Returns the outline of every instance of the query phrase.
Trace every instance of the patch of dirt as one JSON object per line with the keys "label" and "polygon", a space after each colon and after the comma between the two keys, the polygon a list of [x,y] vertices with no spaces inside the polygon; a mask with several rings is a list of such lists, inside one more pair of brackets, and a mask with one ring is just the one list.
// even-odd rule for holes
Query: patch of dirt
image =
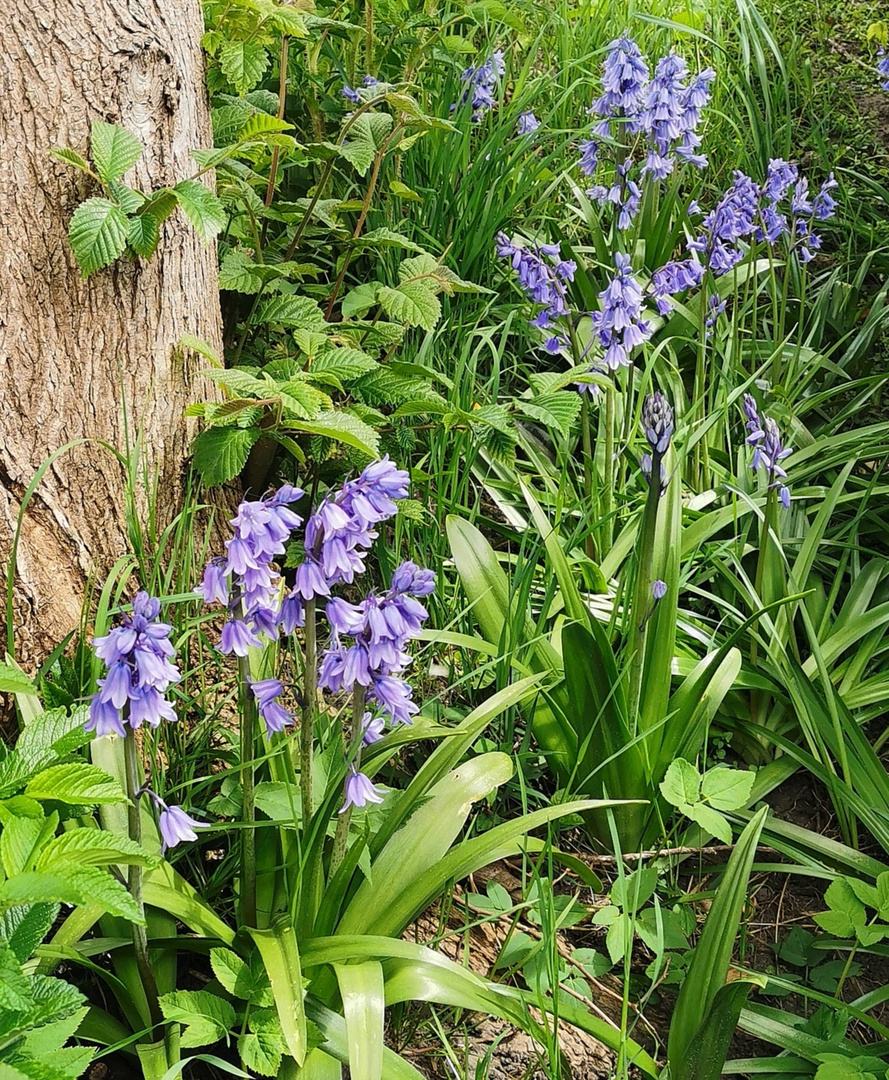
{"label": "patch of dirt", "polygon": [[889,150],[889,93],[881,92],[879,93],[865,93],[856,97],[855,104],[862,117],[868,120],[872,126],[875,137],[885,147]]}
{"label": "patch of dirt", "polygon": [[[553,1075],[538,1044],[529,1036],[498,1020],[488,1018],[481,1023],[471,1041],[469,1054],[470,1076],[480,1075],[489,1080],[548,1080]],[[562,1025],[559,1030],[559,1045],[569,1067],[572,1080],[605,1080],[613,1074],[614,1055],[592,1036],[568,1025]]]}

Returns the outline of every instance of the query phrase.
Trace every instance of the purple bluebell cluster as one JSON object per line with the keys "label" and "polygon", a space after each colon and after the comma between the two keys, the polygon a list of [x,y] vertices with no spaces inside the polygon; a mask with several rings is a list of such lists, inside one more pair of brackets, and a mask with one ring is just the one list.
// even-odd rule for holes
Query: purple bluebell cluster
{"label": "purple bluebell cluster", "polygon": [[[418,706],[412,702],[410,685],[401,677],[411,659],[405,648],[408,642],[418,635],[428,614],[418,598],[434,592],[434,574],[407,561],[395,570],[390,590],[380,597],[370,592],[360,604],[352,604],[338,597],[331,598],[326,605],[326,615],[332,631],[331,645],[323,657],[319,672],[319,687],[335,692],[360,686],[366,688],[366,698],[394,724],[409,723]],[[352,639],[350,646],[343,643],[343,637]]]}
{"label": "purple bluebell cluster", "polygon": [[478,66],[469,66],[461,73],[461,80],[465,88],[459,101],[451,106],[451,112],[471,101],[473,122],[479,122],[485,113],[495,106],[498,83],[505,73],[505,63],[502,51],[497,50],[485,62]]}
{"label": "purple bluebell cluster", "polygon": [[650,291],[660,315],[668,315],[673,308],[672,296],[696,287],[701,283],[705,270],[694,252],[690,257],[684,260],[672,260],[651,274]]}
{"label": "purple bluebell cluster", "polygon": [[603,363],[612,371],[630,364],[631,351],[650,337],[652,330],[650,323],[643,318],[643,291],[633,274],[631,261],[628,255],[617,253],[615,257],[616,273],[600,296],[602,306],[600,311],[592,313],[592,321],[600,344],[604,351]]}
{"label": "purple bluebell cluster", "polygon": [[227,558],[212,560],[205,570],[202,585],[196,590],[206,603],[219,602],[229,607],[229,617],[222,630],[219,648],[222,653],[246,656],[250,647],[260,647],[260,633],[272,641],[278,638],[280,617],[278,599],[281,576],[273,569],[273,558],[284,554],[286,541],[303,520],[288,507],[301,498],[304,492],[286,483],[273,494],[256,501],[246,500],[239,505],[237,514],[230,522],[235,534],[226,542]]}
{"label": "purple bluebell cluster", "polygon": [[[391,724],[410,724],[418,708],[412,700],[412,689],[402,675],[412,659],[406,651],[406,644],[418,635],[428,614],[418,598],[430,595],[436,587],[433,572],[406,561],[394,571],[389,591],[381,596],[369,593],[361,603],[353,604],[334,596],[326,604],[326,616],[331,628],[331,643],[320,663],[318,687],[334,692],[363,688],[371,711],[363,715],[361,735],[365,746],[382,738],[386,719]],[[344,809],[380,801],[369,779],[352,767],[346,782]],[[351,644],[344,643],[343,638],[351,639]]]}
{"label": "purple bluebell cluster", "polygon": [[294,721],[293,714],[283,707],[278,700],[283,693],[283,685],[277,678],[250,681],[250,690],[256,702],[259,714],[265,724],[267,733],[270,738],[273,734],[282,732],[286,726],[291,725]]}
{"label": "purple bluebell cluster", "polygon": [[319,597],[329,597],[334,586],[343,583],[353,583],[356,574],[364,573],[366,554],[378,534],[373,527],[393,517],[397,510],[396,500],[407,497],[409,485],[408,472],[399,469],[387,456],[366,467],[358,477],[345,483],[337,493],[327,495],[305,525],[305,558],[296,570],[294,587],[281,604],[280,623],[286,633],[303,624],[305,602]]}
{"label": "purple bluebell cluster", "polygon": [[501,232],[496,235],[496,253],[498,257],[509,260],[512,267],[516,272],[521,289],[533,303],[541,305],[541,309],[531,321],[531,325],[543,329],[550,327],[559,319],[569,314],[566,296],[566,285],[573,280],[577,264],[572,260],[561,260],[559,244],[536,244],[533,248],[516,245],[505,233]]}
{"label": "purple bluebell cluster", "polygon": [[746,418],[745,425],[748,433],[745,442],[754,448],[751,467],[754,471],[762,467],[767,474],[770,488],[777,488],[780,502],[787,510],[790,506],[791,499],[789,487],[783,482],[787,477],[787,473],[780,463],[792,453],[790,448],[784,446],[779,427],[771,417],[760,417],[755,401],[750,394],[745,394],[743,400],[743,410]]}
{"label": "purple bluebell cluster", "polygon": [[[641,181],[646,177],[663,182],[674,170],[677,158],[701,168],[707,167],[707,158],[698,152],[702,140],[698,132],[703,110],[709,100],[711,83],[716,74],[708,68],[691,78],[686,60],[672,53],[658,60],[653,78],[636,43],[626,35],[610,43],[602,71],[602,94],[591,106],[589,113],[600,118],[593,127],[590,137],[582,142],[579,166],[584,175],[592,178],[597,171],[605,149],[612,147],[608,157],[614,161],[617,179],[610,185],[594,184],[587,194],[602,205],[611,204],[617,208],[617,228],[624,231],[631,226],[641,203]],[[641,165],[633,156],[641,151]]]}
{"label": "purple bluebell cluster", "polygon": [[703,233],[688,244],[689,249],[700,254],[711,270],[718,275],[724,274],[735,267],[744,257],[746,253],[740,242],[751,236],[756,231],[759,211],[759,188],[742,171],[736,170],[732,185],[720,200],[715,209],[705,216],[702,223]]}
{"label": "purple bluebell cluster", "polygon": [[658,391],[654,391],[644,399],[641,420],[643,431],[653,454],[661,456],[667,452],[674,430],[674,415],[672,407],[664,396]]}
{"label": "purple bluebell cluster", "polygon": [[887,80],[880,84],[883,91],[889,91],[889,54],[882,46],[878,51],[877,72]]}
{"label": "purple bluebell cluster", "polygon": [[123,616],[121,624],[106,635],[93,640],[94,652],[106,665],[106,676],[98,681],[99,689],[91,701],[85,729],[101,736],[112,734],[124,738],[127,727],[135,729],[146,723],[156,728],[162,719],[176,721],[176,715],[166,696],[169,687],[180,680],[180,673],[171,661],[175,654],[170,639],[172,626],[159,620],[160,602],[142,590],[134,597],[132,614]]}
{"label": "purple bluebell cluster", "polygon": [[541,124],[532,111],[527,111],[520,114],[517,126],[516,133],[519,137],[532,134],[540,128]]}

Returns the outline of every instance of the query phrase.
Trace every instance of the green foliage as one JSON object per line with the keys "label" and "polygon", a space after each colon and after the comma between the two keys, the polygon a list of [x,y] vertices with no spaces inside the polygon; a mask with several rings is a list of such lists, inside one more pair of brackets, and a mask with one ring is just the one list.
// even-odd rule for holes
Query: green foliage
{"label": "green foliage", "polygon": [[85,278],[111,264],[125,254],[131,258],[152,258],[159,242],[161,226],[178,205],[204,241],[211,241],[225,225],[226,218],[219,200],[197,177],[181,181],[173,187],[146,193],[129,187],[121,182],[122,177],[136,165],[143,153],[143,146],[135,136],[118,125],[95,120],[91,128],[89,161],[67,147],[53,152],[57,159],[87,174],[103,187],[105,197],[91,197],[82,202],[73,213],[69,227],[69,238],[74,255]]}

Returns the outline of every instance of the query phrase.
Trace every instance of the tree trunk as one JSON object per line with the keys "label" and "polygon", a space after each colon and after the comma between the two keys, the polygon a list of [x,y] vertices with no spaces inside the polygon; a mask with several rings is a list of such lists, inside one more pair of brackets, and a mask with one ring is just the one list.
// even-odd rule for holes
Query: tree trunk
{"label": "tree trunk", "polygon": [[[157,479],[157,506],[162,524],[179,506],[189,433],[182,415],[185,405],[208,392],[195,375],[205,363],[176,348],[184,332],[201,337],[222,352],[215,249],[202,243],[178,211],[165,223],[158,252],[151,261],[123,259],[83,281],[67,240],[68,221],[79,202],[96,192],[90,179],[50,157],[50,149],[68,146],[88,156],[90,123],[97,119],[121,124],[145,144],[143,159],[124,179],[142,190],[175,183],[196,171],[190,150],[212,145],[200,42],[202,27],[200,0],[33,0],[7,5],[0,31],[0,338],[0,562],[6,567],[24,490],[50,453],[73,439],[103,440],[124,454],[140,434],[144,461]],[[78,623],[87,574],[103,572],[127,547],[124,512],[127,475],[113,455],[93,441],[60,454],[41,481],[25,515],[17,559],[15,647],[19,660],[36,661]]]}

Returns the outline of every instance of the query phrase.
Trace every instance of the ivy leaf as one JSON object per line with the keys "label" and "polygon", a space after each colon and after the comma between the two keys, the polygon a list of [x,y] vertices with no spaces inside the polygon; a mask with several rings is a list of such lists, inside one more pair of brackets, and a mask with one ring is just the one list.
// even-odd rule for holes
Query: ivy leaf
{"label": "ivy leaf", "polygon": [[142,144],[135,136],[118,125],[107,123],[103,121],[94,121],[91,126],[91,154],[96,173],[105,184],[118,180],[139,160],[143,152]]}
{"label": "ivy leaf", "polygon": [[252,89],[261,79],[269,64],[269,56],[265,47],[257,42],[241,41],[226,41],[219,53],[220,65],[223,73],[239,95],[243,95]]}
{"label": "ivy leaf", "polygon": [[230,427],[217,427],[202,432],[195,438],[193,446],[193,461],[205,484],[210,486],[227,482],[239,474],[245,465],[252,447],[260,437],[261,431],[257,426],[243,429]]}
{"label": "ivy leaf", "polygon": [[378,291],[378,301],[387,315],[411,326],[418,326],[427,331],[433,330],[441,316],[441,306],[437,297],[419,282],[406,282],[395,289],[385,286]]}
{"label": "ivy leaf", "polygon": [[106,805],[127,802],[127,798],[118,781],[99,767],[85,763],[55,765],[42,771],[29,782],[25,790],[25,795],[36,800],[53,800],[71,805],[84,806],[101,804]]}
{"label": "ivy leaf", "polygon": [[235,1023],[235,1011],[230,1003],[206,990],[192,991],[178,991],[162,995],[159,1000],[164,1017],[168,1020],[182,1024],[181,1045],[189,1048],[211,1044],[223,1039]]}
{"label": "ivy leaf", "polygon": [[84,277],[110,264],[122,255],[126,245],[129,228],[128,218],[116,204],[105,198],[95,197],[82,202],[73,213],[69,226],[69,239],[76,259]]}
{"label": "ivy leaf", "polygon": [[154,215],[145,213],[129,218],[129,229],[127,237],[127,242],[132,250],[138,255],[148,259],[152,258],[158,246],[160,235],[160,222]]}
{"label": "ivy leaf", "polygon": [[219,199],[198,180],[184,180],[174,186],[173,190],[186,217],[204,241],[211,241],[227,224],[227,215]]}

